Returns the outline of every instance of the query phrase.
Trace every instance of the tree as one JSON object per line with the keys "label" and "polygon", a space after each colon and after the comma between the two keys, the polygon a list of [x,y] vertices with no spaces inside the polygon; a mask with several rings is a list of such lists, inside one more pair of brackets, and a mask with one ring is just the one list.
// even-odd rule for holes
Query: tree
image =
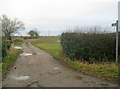
{"label": "tree", "polygon": [[36,30],[35,32],[35,28],[34,30],[30,30],[28,33],[30,36],[34,36],[38,37],[39,35],[39,34]]}
{"label": "tree", "polygon": [[11,37],[13,34],[14,33],[21,29],[25,29],[24,26],[23,22],[17,20],[16,18],[12,20],[5,15],[2,15],[2,17],[0,17],[0,20],[2,32],[6,37],[7,39],[11,41],[12,40]]}

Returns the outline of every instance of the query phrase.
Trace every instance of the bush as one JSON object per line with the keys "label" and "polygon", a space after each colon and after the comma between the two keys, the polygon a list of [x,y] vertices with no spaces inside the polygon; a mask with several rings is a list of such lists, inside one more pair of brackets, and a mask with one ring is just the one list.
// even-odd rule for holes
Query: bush
{"label": "bush", "polygon": [[7,49],[10,49],[12,42],[5,42]]}
{"label": "bush", "polygon": [[[87,61],[90,63],[95,62],[113,61],[115,61],[115,54],[116,50],[115,45],[116,47],[115,43],[116,41],[115,38],[116,40],[116,35],[114,34],[108,33],[110,34],[105,33],[107,34],[97,34],[93,33],[95,34],[90,33],[92,34],[78,33],[63,33],[61,37],[61,43],[63,48],[63,52],[70,58],[73,60],[75,59]],[[119,56],[120,54],[120,48],[119,49]],[[120,39],[119,42],[120,43]],[[120,44],[118,45],[120,46]]]}
{"label": "bush", "polygon": [[6,50],[9,49],[10,49],[11,45],[11,42],[10,41],[6,41],[2,43],[2,57],[4,58],[7,54]]}
{"label": "bush", "polygon": [[23,41],[20,39],[16,39],[15,38],[14,43],[21,42]]}
{"label": "bush", "polygon": [[2,42],[0,40],[0,64],[2,61]]}
{"label": "bush", "polygon": [[3,42],[2,47],[2,56],[3,58],[7,55],[6,48],[5,44]]}

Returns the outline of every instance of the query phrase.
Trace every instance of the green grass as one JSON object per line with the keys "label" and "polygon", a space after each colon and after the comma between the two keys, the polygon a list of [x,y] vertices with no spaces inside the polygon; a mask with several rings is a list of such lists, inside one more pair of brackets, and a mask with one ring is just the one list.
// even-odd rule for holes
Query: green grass
{"label": "green grass", "polygon": [[[21,39],[22,38],[16,37],[12,38],[13,41],[15,43],[12,43],[12,45],[10,49],[7,49],[7,55],[3,58],[2,59],[2,63],[0,65],[0,74],[2,72],[3,73],[7,71],[10,66],[14,63],[18,55],[20,54],[21,50],[12,48],[12,46],[21,46],[24,41],[25,40],[21,40]],[[20,40],[21,41],[15,42],[14,40],[17,38],[18,39],[19,38]]]}
{"label": "green grass", "polygon": [[2,73],[2,62],[0,65],[0,73]]}
{"label": "green grass", "polygon": [[40,37],[39,39],[35,39],[33,40],[35,44],[44,43],[53,43],[58,41],[59,39],[60,41],[60,37]]}
{"label": "green grass", "polygon": [[[23,38],[19,37],[15,37],[12,39],[14,43],[12,43],[16,46],[21,46],[24,41],[25,43],[25,40]],[[14,40],[18,39],[18,41],[16,41]]]}
{"label": "green grass", "polygon": [[49,53],[54,57],[60,59],[59,53],[61,52],[62,48],[61,49],[61,44],[56,41],[60,40],[60,38],[58,37],[42,37],[40,38],[33,41],[32,40],[32,44],[38,47],[43,50],[44,50]]}
{"label": "green grass", "polygon": [[14,45],[17,46],[21,46],[22,45],[24,41],[18,41],[20,42],[15,42]]}
{"label": "green grass", "polygon": [[113,63],[106,63],[90,64],[82,62],[75,60],[77,61],[72,61],[68,58],[63,55],[62,53],[62,49],[61,44],[56,42],[56,41],[60,39],[57,37],[58,38],[53,37],[55,38],[49,37],[51,38],[47,37],[48,38],[44,37],[42,38],[40,38],[36,40],[32,41],[32,44],[38,47],[43,50],[44,50],[53,56],[54,58],[59,59],[63,61],[70,66],[78,70],[81,70],[87,73],[93,74],[104,77],[111,79],[117,79],[118,77],[119,74],[120,76],[120,73],[118,73],[118,67],[115,63],[111,62]]}
{"label": "green grass", "polygon": [[14,63],[18,55],[20,54],[21,50],[15,49],[10,49],[8,54],[5,58],[1,59],[3,60],[2,69],[2,73],[6,72],[10,66]]}
{"label": "green grass", "polygon": [[23,42],[18,42],[13,44],[16,46],[21,46]]}
{"label": "green grass", "polygon": [[60,59],[60,56],[59,55],[61,51],[61,45],[58,43],[42,43],[38,44],[33,44],[36,46],[43,50],[44,50],[49,53],[54,57],[58,59]]}

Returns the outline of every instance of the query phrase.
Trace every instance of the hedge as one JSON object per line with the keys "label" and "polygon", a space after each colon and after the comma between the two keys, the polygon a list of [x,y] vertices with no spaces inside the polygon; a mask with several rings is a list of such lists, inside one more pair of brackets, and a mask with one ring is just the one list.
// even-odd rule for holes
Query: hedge
{"label": "hedge", "polygon": [[9,49],[10,49],[11,43],[10,41],[4,41],[2,44],[2,57],[4,58],[7,54],[6,50]]}
{"label": "hedge", "polygon": [[[110,61],[115,61],[116,45],[115,46],[116,42],[116,34],[114,33],[101,34],[97,34],[93,33],[95,34],[75,33],[62,33],[61,38],[61,42],[63,50],[63,51],[69,58],[73,60],[75,59],[83,61],[88,61],[89,63],[98,62],[103,62],[107,61],[112,62]],[[120,46],[120,39],[119,41],[119,48]],[[119,49],[119,56],[120,54],[120,47]],[[119,36],[120,38],[120,33]]]}

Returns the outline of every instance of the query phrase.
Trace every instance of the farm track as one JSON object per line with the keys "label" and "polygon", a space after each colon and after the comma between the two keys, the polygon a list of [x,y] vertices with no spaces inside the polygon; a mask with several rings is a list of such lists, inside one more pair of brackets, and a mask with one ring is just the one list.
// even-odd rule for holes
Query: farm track
{"label": "farm track", "polygon": [[28,46],[26,43],[23,43],[22,47],[23,49],[23,53],[28,53],[33,55],[24,56],[20,55],[18,57],[15,65],[10,70],[7,74],[5,78],[3,80],[3,87],[118,87],[118,84],[113,83],[99,79],[98,78],[83,74],[83,73],[78,72],[74,71],[62,64],[47,53],[34,46],[29,43],[28,42]]}

